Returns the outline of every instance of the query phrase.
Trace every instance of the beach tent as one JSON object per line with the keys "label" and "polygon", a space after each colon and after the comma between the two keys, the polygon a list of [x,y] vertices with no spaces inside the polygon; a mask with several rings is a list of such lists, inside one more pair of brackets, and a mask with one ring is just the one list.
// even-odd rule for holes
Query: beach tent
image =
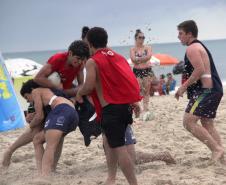
{"label": "beach tent", "polygon": [[24,127],[25,119],[24,115],[21,109],[16,96],[13,86],[11,78],[7,70],[3,59],[1,53],[0,55],[0,132],[1,132],[18,128]]}

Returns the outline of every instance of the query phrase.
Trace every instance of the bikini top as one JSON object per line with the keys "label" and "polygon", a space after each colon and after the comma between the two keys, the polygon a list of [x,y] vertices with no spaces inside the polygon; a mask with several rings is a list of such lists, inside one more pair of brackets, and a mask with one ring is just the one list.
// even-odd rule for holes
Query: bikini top
{"label": "bikini top", "polygon": [[51,105],[53,102],[57,97],[55,94],[54,96],[52,96],[48,104],[48,105],[52,106]]}
{"label": "bikini top", "polygon": [[56,98],[59,97],[63,97],[67,99],[71,98],[67,95],[61,90],[55,89],[51,89],[51,90],[54,94],[51,98],[48,104],[49,105],[44,106],[43,109],[46,117],[51,110],[51,105]]}
{"label": "bikini top", "polygon": [[147,56],[147,50],[144,50],[141,54],[135,51],[135,57],[142,57]]}

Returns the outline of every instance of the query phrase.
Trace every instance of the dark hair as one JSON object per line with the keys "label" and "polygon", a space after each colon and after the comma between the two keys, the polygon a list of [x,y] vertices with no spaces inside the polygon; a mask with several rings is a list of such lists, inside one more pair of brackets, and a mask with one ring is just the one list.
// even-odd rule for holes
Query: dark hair
{"label": "dark hair", "polygon": [[162,74],[159,76],[163,79],[166,77],[164,76],[166,75]]}
{"label": "dark hair", "polygon": [[72,42],[68,49],[68,51],[71,51],[73,56],[75,55],[83,59],[85,58],[89,58],[90,55],[89,50],[88,44],[86,42],[79,40],[75,40],[77,41]]}
{"label": "dark hair", "polygon": [[89,27],[85,26],[82,28],[82,33],[81,37],[83,41],[86,36],[88,31],[90,30]]}
{"label": "dark hair", "polygon": [[108,38],[108,37],[107,33],[105,29],[100,27],[94,27],[90,29],[87,34],[87,39],[90,44],[95,48],[103,48],[107,46]]}
{"label": "dark hair", "polygon": [[24,96],[25,93],[31,94],[32,90],[40,87],[40,85],[39,85],[36,83],[35,83],[33,79],[31,79],[22,84],[22,86],[20,92],[21,96],[25,97]]}
{"label": "dark hair", "polygon": [[139,29],[137,29],[135,33],[134,38],[136,39],[139,33],[144,33]]}
{"label": "dark hair", "polygon": [[181,23],[177,26],[178,29],[182,29],[185,33],[187,33],[191,32],[194,37],[197,38],[198,34],[198,28],[196,22],[192,20],[188,20],[186,21],[185,21]]}

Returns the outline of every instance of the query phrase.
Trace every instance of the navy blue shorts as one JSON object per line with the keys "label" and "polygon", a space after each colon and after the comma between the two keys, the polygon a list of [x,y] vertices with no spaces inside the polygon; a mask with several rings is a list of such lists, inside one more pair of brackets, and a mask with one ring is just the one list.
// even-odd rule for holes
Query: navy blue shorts
{"label": "navy blue shorts", "polygon": [[45,131],[49,129],[56,129],[62,131],[65,135],[69,133],[70,132],[75,130],[78,124],[79,120],[78,114],[76,110],[72,107],[67,104],[61,104],[57,106],[47,115],[44,128]]}
{"label": "navy blue shorts", "polygon": [[131,125],[128,125],[126,129],[125,136],[125,145],[137,144],[136,143],[136,139],[134,135],[133,131],[131,127]]}
{"label": "navy blue shorts", "polygon": [[215,90],[209,89],[203,89],[199,91],[196,91],[191,97],[188,104],[186,109],[185,112],[190,113],[197,116],[205,118],[215,118],[216,116],[216,112],[220,102],[223,95],[222,93],[214,91]]}
{"label": "navy blue shorts", "polygon": [[132,119],[132,109],[130,105],[128,104],[110,104],[104,107],[103,108],[102,113],[101,128],[104,135],[106,136],[109,146],[112,148],[120,147],[125,145],[125,134],[128,124],[132,124],[133,120]]}

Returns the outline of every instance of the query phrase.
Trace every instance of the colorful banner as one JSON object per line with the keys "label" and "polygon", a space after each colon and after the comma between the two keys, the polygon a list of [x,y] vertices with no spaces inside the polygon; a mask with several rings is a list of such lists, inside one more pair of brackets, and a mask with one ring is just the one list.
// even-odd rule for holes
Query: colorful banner
{"label": "colorful banner", "polygon": [[16,96],[13,86],[11,78],[5,66],[5,64],[1,54],[0,55],[0,132],[24,127],[25,119],[24,115],[21,109]]}

